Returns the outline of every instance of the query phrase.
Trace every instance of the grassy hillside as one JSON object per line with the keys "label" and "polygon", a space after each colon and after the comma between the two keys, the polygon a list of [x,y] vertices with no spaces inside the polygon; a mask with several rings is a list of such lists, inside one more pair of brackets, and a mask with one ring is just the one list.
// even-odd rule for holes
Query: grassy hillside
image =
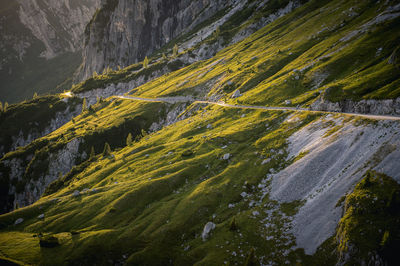
{"label": "grassy hillside", "polygon": [[[308,255],[297,245],[291,222],[310,198],[285,202],[271,198],[271,182],[274,174],[307,157],[307,149],[293,156],[289,137],[307,127],[321,133],[321,142],[331,143],[341,138],[342,128],[350,127],[354,131],[368,128],[377,143],[387,135],[385,129],[397,131],[398,122],[380,122],[339,115],[304,112],[245,110],[195,104],[177,104],[149,103],[110,98],[99,102],[59,129],[27,146],[5,155],[0,162],[3,173],[10,172],[5,163],[14,159],[24,159],[25,174],[22,179],[13,181],[23,186],[47,170],[50,155],[60,150],[74,139],[80,139],[79,153],[89,154],[93,145],[95,153],[89,158],[78,157],[77,165],[50,185],[43,196],[34,204],[0,216],[0,258],[21,263],[50,265],[74,264],[185,265],[239,265],[249,262],[268,264],[333,265],[348,252],[344,247],[363,240],[363,234],[350,226],[349,221],[365,222],[365,217],[353,209],[360,204],[368,208],[370,201],[364,201],[364,196],[373,193],[397,210],[397,190],[387,199],[385,191],[396,184],[390,177],[376,173],[369,181],[361,181],[345,198],[344,215],[336,232],[320,246],[313,255]],[[150,97],[190,95],[199,98],[218,96],[227,102],[254,105],[284,105],[286,100],[291,100],[290,105],[308,106],[320,95],[332,101],[370,99],[387,99],[399,97],[399,68],[388,59],[397,53],[399,43],[398,18],[367,24],[383,12],[390,14],[387,3],[371,1],[339,1],[311,1],[240,42],[221,51],[212,59],[196,63],[147,83],[131,92],[135,96]],[[94,77],[74,88],[76,93],[127,78],[138,65],[127,69]],[[399,148],[381,151],[365,165],[359,165],[358,173],[376,166]],[[166,119],[171,112],[181,115],[177,122],[149,134],[150,125]],[[373,235],[391,249],[390,236],[399,234],[393,229],[394,219],[385,230]],[[377,248],[379,241],[356,254],[366,261]],[[371,144],[356,142],[363,136],[364,130],[347,146]],[[221,27],[221,36],[210,37],[209,42],[222,37],[230,29]],[[237,88],[244,95],[233,100],[230,96]],[[106,142],[112,146],[111,154],[102,152]],[[130,132],[135,140],[127,146],[126,139]],[[207,235],[202,231],[208,222],[212,229]],[[381,219],[374,214],[373,219],[381,229]]]}

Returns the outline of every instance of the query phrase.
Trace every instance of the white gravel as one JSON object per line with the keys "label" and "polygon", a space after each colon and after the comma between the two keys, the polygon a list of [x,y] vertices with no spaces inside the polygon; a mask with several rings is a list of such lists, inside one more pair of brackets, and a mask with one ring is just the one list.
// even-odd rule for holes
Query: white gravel
{"label": "white gravel", "polygon": [[[312,254],[321,243],[334,234],[336,227],[341,215],[341,209],[334,207],[339,199],[349,191],[360,179],[367,169],[372,168],[389,175],[400,182],[400,133],[400,126],[399,122],[381,121],[374,126],[373,124],[356,126],[349,122],[343,125],[341,129],[327,137],[323,137],[330,128],[323,128],[320,120],[300,130],[289,138],[289,158],[297,155],[303,151],[309,151],[305,156],[272,177],[271,192],[271,197],[281,202],[289,202],[295,200],[306,200],[305,204],[294,218],[292,232],[296,237],[297,246],[305,249],[306,254]],[[332,121],[341,125],[342,121],[331,118],[325,118]],[[373,154],[379,154],[380,160],[373,159]]]}

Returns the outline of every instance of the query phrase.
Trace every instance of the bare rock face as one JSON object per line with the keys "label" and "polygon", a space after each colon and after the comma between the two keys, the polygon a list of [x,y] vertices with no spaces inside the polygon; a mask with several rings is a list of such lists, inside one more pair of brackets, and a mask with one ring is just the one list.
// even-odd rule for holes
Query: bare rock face
{"label": "bare rock face", "polygon": [[395,99],[381,100],[364,100],[358,101],[346,100],[338,102],[332,102],[322,97],[320,97],[309,107],[313,110],[330,111],[335,112],[358,113],[364,114],[385,115],[400,115],[400,98]]}
{"label": "bare rock face", "polygon": [[99,4],[100,0],[83,0],[78,4],[72,0],[47,0],[43,1],[33,0],[29,1],[21,0],[17,0],[20,5],[18,12],[19,17],[21,22],[31,31],[34,36],[44,44],[45,48],[41,55],[48,59],[52,58],[61,53],[67,51],[74,52],[80,50],[83,45],[83,35],[86,24],[89,22],[96,9]]}
{"label": "bare rock face", "polygon": [[83,53],[84,63],[76,80],[82,80],[93,75],[93,71],[102,72],[104,68],[110,67],[114,69],[118,66],[126,66],[141,61],[144,57],[183,33],[187,33],[200,23],[211,17],[220,10],[230,7],[234,1],[215,0],[137,0],[133,1],[127,0],[105,0],[99,11],[97,12],[86,30],[85,48]]}
{"label": "bare rock face", "polygon": [[71,77],[82,61],[81,52],[84,42],[84,33],[86,26],[99,6],[101,0],[14,0],[10,1],[1,1],[0,6],[0,81],[0,101],[16,102],[31,98],[35,91],[40,94],[53,90],[67,79]]}

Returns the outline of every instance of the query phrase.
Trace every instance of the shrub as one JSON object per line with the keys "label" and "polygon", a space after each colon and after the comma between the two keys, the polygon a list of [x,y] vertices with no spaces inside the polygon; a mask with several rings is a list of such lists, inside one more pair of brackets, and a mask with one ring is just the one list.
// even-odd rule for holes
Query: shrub
{"label": "shrub", "polygon": [[186,150],[182,152],[181,156],[184,157],[188,157],[192,155],[193,155],[193,151],[191,150]]}
{"label": "shrub", "polygon": [[39,243],[40,247],[48,248],[52,248],[56,247],[60,245],[58,238],[57,238],[54,236],[46,236],[41,238],[40,237]]}

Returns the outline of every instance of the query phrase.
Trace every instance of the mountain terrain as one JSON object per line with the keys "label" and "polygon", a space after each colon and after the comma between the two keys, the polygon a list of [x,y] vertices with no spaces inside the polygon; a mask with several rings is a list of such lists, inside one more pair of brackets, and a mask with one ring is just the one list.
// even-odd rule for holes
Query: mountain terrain
{"label": "mountain terrain", "polygon": [[30,1],[18,0],[11,0],[0,3],[0,77],[1,81],[0,89],[1,93],[0,100],[14,103],[26,99],[31,99],[34,93],[44,94],[50,91],[57,92],[56,87],[60,84],[59,91],[71,84],[74,72],[82,62],[81,52],[83,48],[84,32],[87,24],[100,4],[100,0],[34,0]]}
{"label": "mountain terrain", "polygon": [[398,260],[400,209],[400,98],[400,1],[315,1],[147,1],[104,0],[86,27],[82,64],[70,90],[10,105],[0,114],[0,181],[1,185],[0,246],[0,261],[8,264],[49,265],[286,265],[395,265]]}

